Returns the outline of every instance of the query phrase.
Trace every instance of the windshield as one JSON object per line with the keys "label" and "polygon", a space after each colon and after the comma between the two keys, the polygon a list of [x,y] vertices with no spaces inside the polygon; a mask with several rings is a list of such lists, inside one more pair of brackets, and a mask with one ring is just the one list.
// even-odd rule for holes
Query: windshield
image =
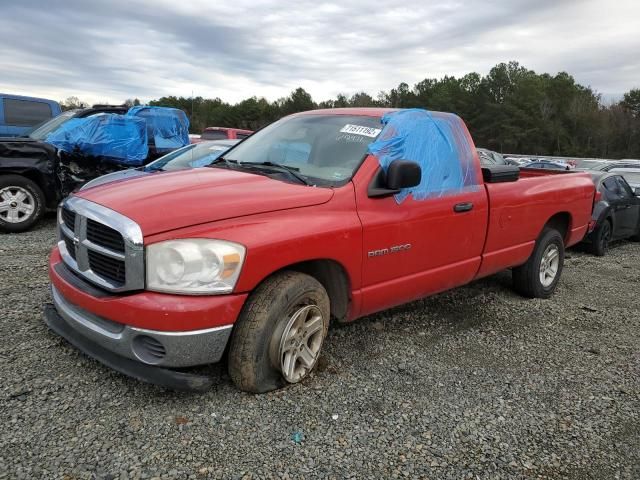
{"label": "windshield", "polygon": [[270,163],[294,168],[298,174],[307,179],[308,183],[320,186],[336,186],[346,183],[352,176],[364,158],[368,146],[381,131],[382,126],[379,118],[366,116],[307,114],[282,119],[255,133],[230,151],[224,158],[228,162],[249,163],[259,164]]}
{"label": "windshield", "polygon": [[146,171],[166,171],[207,166],[229,149],[231,145],[227,144],[220,144],[216,142],[203,142],[196,144],[191,144],[168,154],[147,165],[144,169]]}
{"label": "windshield", "polygon": [[59,128],[61,125],[71,118],[76,114],[76,110],[69,110],[35,127],[32,131],[27,134],[27,136],[35,140],[45,140],[48,135]]}

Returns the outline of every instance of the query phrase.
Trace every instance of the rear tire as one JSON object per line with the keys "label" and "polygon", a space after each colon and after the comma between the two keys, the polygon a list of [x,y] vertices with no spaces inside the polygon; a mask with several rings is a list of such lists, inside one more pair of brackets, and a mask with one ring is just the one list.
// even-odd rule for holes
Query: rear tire
{"label": "rear tire", "polygon": [[564,261],[564,242],[560,232],[546,226],[535,245],[533,253],[524,265],[514,268],[512,273],[514,290],[525,297],[532,298],[549,298],[555,291],[562,272]]}
{"label": "rear tire", "polygon": [[45,198],[43,192],[36,183],[25,177],[18,175],[0,175],[0,231],[4,232],[13,233],[22,232],[27,230],[39,220],[43,213],[45,208]]}
{"label": "rear tire", "polygon": [[329,298],[323,286],[313,277],[298,272],[286,271],[274,275],[262,283],[248,299],[235,326],[230,345],[228,367],[230,376],[238,388],[246,392],[263,393],[304,380],[313,369],[320,355],[320,351],[329,326],[330,306]]}
{"label": "rear tire", "polygon": [[594,230],[592,238],[592,242],[590,246],[590,252],[597,256],[604,256],[608,252],[612,234],[612,227],[610,219],[606,219]]}

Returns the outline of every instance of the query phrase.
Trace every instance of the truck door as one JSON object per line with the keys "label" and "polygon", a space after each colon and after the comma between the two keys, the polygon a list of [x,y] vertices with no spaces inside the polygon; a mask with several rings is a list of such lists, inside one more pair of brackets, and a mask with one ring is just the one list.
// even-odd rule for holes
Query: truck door
{"label": "truck door", "polygon": [[[369,198],[366,185],[356,185],[356,201],[358,214],[363,226],[362,315],[368,314],[410,301],[469,282],[475,275],[480,265],[488,221],[488,206],[486,190],[482,184],[463,191],[417,201],[410,195],[399,204],[394,197]],[[375,157],[368,157],[365,163],[373,173],[379,168]]]}

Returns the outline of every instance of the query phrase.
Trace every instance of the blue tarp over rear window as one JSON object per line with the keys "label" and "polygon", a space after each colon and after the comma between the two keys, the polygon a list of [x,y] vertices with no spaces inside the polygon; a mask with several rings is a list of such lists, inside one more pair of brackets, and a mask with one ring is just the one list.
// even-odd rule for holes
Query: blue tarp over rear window
{"label": "blue tarp over rear window", "polygon": [[147,123],[147,134],[150,144],[152,142],[158,152],[173,150],[189,144],[189,121],[186,115],[182,110],[164,107],[137,106],[132,108],[127,112],[126,116],[131,117],[136,117],[145,119]]}
{"label": "blue tarp over rear window", "polygon": [[408,109],[385,114],[382,119],[383,130],[374,142],[369,145],[368,152],[377,157],[385,173],[393,160],[409,160],[420,164],[423,178],[418,186],[403,190],[394,197],[401,204],[410,194],[415,201],[455,194],[468,189],[476,189],[478,184],[477,171],[474,165],[474,150],[461,119],[455,115],[444,113],[434,113],[421,109]]}

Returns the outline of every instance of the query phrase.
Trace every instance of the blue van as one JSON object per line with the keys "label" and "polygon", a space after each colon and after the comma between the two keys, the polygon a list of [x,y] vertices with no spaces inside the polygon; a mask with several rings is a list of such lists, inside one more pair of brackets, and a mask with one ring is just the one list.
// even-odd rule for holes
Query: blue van
{"label": "blue van", "polygon": [[0,93],[0,137],[10,136],[10,137],[23,135],[34,126],[50,119],[60,114],[61,110],[60,106],[57,102],[46,99],[7,94]]}

